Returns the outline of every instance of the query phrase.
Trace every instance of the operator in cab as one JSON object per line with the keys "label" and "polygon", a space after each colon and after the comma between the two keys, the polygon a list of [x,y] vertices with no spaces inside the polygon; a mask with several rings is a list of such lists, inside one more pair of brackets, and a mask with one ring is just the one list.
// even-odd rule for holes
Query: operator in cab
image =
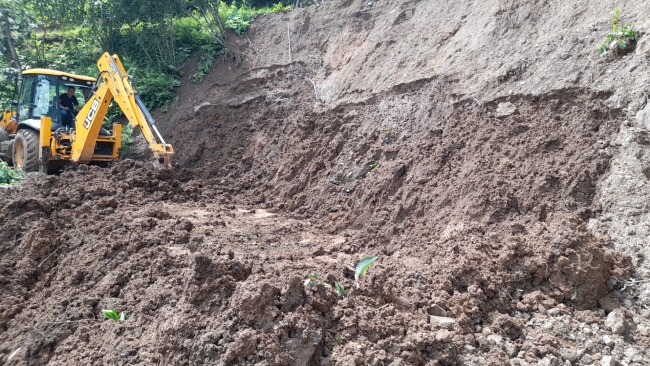
{"label": "operator in cab", "polygon": [[73,124],[73,118],[80,109],[79,104],[74,94],[76,90],[74,86],[68,86],[67,92],[60,95],[61,122],[62,125],[70,127],[74,127]]}

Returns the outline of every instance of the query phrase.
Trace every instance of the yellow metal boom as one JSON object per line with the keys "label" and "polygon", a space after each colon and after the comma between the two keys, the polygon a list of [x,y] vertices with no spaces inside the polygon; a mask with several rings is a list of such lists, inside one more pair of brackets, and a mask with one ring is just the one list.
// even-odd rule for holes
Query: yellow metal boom
{"label": "yellow metal boom", "polygon": [[172,146],[166,143],[159,132],[152,117],[137,92],[133,89],[130,78],[125,71],[121,62],[117,55],[112,56],[108,53],[104,53],[97,63],[98,68],[100,72],[97,89],[78,114],[75,120],[75,135],[72,139],[72,151],[71,160],[80,163],[87,163],[91,161],[102,123],[112,100],[116,101],[134,129],[140,129],[156,159],[163,164],[165,168],[169,168],[169,162],[173,152]]}

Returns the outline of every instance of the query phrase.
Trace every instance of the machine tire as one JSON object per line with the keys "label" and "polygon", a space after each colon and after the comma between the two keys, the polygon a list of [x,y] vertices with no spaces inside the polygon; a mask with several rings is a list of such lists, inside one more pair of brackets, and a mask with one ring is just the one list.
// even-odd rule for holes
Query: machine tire
{"label": "machine tire", "polygon": [[39,133],[30,129],[24,129],[19,131],[16,135],[13,147],[13,158],[14,166],[20,168],[26,172],[37,172],[41,166],[39,163],[39,153],[38,149],[39,145]]}
{"label": "machine tire", "polygon": [[9,139],[9,137],[6,131],[3,127],[0,127],[0,142],[8,141]]}

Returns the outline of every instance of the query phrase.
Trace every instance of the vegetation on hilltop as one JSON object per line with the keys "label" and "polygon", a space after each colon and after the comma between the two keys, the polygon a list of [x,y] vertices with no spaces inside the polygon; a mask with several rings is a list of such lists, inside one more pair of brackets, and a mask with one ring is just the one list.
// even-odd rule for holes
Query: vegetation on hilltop
{"label": "vegetation on hilltop", "polygon": [[[179,71],[182,64],[190,55],[197,54],[202,58],[193,80],[199,83],[209,71],[215,57],[225,52],[224,35],[228,27],[242,35],[256,15],[289,8],[272,0],[248,0],[230,4],[217,0],[46,0],[0,0],[0,22],[2,26],[2,36],[0,44],[0,74],[15,73],[22,69],[38,67],[50,68],[80,74],[93,76],[97,73],[96,62],[100,55],[106,51],[120,55],[127,72],[135,77],[137,88],[149,108],[161,107],[164,111],[167,105],[174,97],[173,88],[179,85]],[[13,86],[1,82],[0,89],[0,102],[3,107],[7,107],[13,94]],[[115,117],[119,112],[115,109],[108,114]]]}

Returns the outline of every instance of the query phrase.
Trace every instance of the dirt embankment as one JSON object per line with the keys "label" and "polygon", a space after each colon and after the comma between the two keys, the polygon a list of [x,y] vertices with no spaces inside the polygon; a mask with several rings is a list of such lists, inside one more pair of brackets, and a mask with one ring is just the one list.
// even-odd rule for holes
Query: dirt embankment
{"label": "dirt embankment", "polygon": [[[616,139],[621,126],[632,125],[649,71],[639,65],[647,61],[643,43],[625,57],[599,59],[594,50],[607,26],[609,9],[606,4],[544,2],[525,5],[501,1],[473,4],[400,1],[364,3],[339,1],[258,19],[246,38],[229,38],[231,51],[199,87],[185,82],[170,113],[156,116],[177,153],[174,172],[155,172],[139,161],[124,161],[106,169],[81,169],[53,177],[36,177],[0,195],[0,362],[5,364],[342,365],[534,365],[647,364],[647,315],[638,299],[621,297],[621,280],[635,272],[630,257],[602,249],[613,242],[603,224],[595,235],[590,230],[605,212],[618,221],[601,185],[612,180],[611,165],[622,156]],[[380,258],[355,287],[353,267],[358,260],[373,253]],[[101,310],[113,307],[132,316],[127,322],[102,321]],[[646,3],[625,2],[630,19],[641,22]],[[309,274],[316,272],[325,284],[304,285]],[[347,297],[339,298],[332,288],[336,280],[346,288]],[[288,54],[286,22],[292,33],[292,64]]]}

